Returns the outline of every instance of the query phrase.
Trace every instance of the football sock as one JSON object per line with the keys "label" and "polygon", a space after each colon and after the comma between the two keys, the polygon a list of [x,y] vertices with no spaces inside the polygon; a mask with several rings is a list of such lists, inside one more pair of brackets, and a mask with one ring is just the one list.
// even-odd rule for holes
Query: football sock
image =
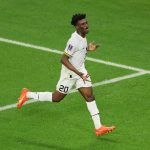
{"label": "football sock", "polygon": [[92,119],[94,123],[95,129],[99,129],[102,125],[101,126],[100,118],[99,114],[95,114],[97,115],[92,116]]}
{"label": "football sock", "polygon": [[86,102],[87,106],[88,109],[92,117],[92,118],[95,128],[96,129],[100,128],[102,126],[101,123],[99,113],[99,111],[96,104],[95,100],[91,102]]}
{"label": "football sock", "polygon": [[35,99],[41,101],[48,101],[52,102],[52,93],[50,92],[28,92],[27,94],[27,98]]}

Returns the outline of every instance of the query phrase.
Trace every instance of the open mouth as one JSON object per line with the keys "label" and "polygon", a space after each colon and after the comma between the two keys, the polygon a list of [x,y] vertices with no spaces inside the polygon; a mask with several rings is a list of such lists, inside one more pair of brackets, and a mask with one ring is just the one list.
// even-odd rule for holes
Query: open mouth
{"label": "open mouth", "polygon": [[88,27],[87,27],[85,28],[84,29],[84,30],[88,30]]}
{"label": "open mouth", "polygon": [[86,28],[85,31],[88,32],[88,28]]}

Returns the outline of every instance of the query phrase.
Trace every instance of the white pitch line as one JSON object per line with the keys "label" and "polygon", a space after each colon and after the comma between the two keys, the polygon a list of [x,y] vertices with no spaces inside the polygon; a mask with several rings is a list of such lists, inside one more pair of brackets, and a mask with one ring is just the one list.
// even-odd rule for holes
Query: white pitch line
{"label": "white pitch line", "polygon": [[[137,72],[139,73],[135,73],[131,74],[118,77],[112,79],[106,80],[99,82],[93,84],[93,87],[101,86],[104,85],[118,82],[123,80],[132,78],[146,74],[148,73],[146,72]],[[73,89],[75,90],[73,90],[69,93],[73,93],[77,91],[77,90]]]}
{"label": "white pitch line", "polygon": [[[146,74],[148,72],[137,72],[139,73],[129,74],[131,75],[126,75],[111,79],[102,81],[100,82],[94,83],[93,86],[94,87],[105,85],[118,82],[123,80],[132,78]],[[8,105],[0,107],[0,111],[8,110],[9,109],[16,108],[17,106],[17,104],[11,104],[9,105]],[[31,101],[27,101],[24,105],[31,103],[37,102],[39,100],[29,100]],[[69,93],[74,93],[78,91],[74,89],[75,90],[73,90]]]}
{"label": "white pitch line", "polygon": [[122,64],[118,64],[113,62],[106,61],[99,59],[98,59],[87,57],[87,60],[95,62],[104,64],[117,67],[120,68],[131,70],[140,72],[144,72],[143,71],[148,73],[149,75],[150,73],[150,71],[149,70],[139,69],[141,68],[136,68],[131,66],[127,66]]}
{"label": "white pitch line", "polygon": [[[9,110],[7,109],[17,108],[17,103],[13,104],[12,104],[0,107],[0,111]],[[32,100],[34,99],[27,101],[24,105],[32,103],[39,101],[37,100]]]}
{"label": "white pitch line", "polygon": [[63,52],[57,50],[53,50],[49,48],[44,47],[31,44],[18,41],[7,39],[0,37],[0,41],[3,42],[7,43],[21,46],[26,47],[27,47],[40,50],[43,51],[50,52],[58,54],[63,54]]}
{"label": "white pitch line", "polygon": [[[49,48],[35,45],[31,44],[18,41],[8,39],[0,37],[0,41],[3,42],[17,45],[31,48],[38,49],[38,50],[50,52],[58,54],[63,54],[63,52],[58,50],[54,50]],[[112,62],[106,61],[99,59],[87,57],[86,59],[90,61],[91,61],[103,64],[117,67],[130,70],[141,72],[145,71],[146,72],[149,74],[150,74],[150,70],[146,70],[139,68],[134,67],[125,65]]]}

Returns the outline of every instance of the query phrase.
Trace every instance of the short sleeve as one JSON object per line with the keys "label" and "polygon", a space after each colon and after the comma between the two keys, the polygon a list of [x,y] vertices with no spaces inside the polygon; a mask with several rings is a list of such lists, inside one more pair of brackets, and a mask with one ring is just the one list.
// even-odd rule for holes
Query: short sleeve
{"label": "short sleeve", "polygon": [[75,42],[72,41],[74,40],[69,40],[67,43],[65,50],[64,49],[65,55],[69,56],[67,57],[72,57],[74,52],[75,52],[76,48],[76,46]]}

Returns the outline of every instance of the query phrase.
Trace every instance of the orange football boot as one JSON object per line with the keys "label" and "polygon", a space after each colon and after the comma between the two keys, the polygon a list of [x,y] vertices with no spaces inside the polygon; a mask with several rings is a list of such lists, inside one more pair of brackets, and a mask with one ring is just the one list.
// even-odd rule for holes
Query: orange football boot
{"label": "orange football boot", "polygon": [[99,136],[100,136],[109,132],[112,132],[115,128],[115,126],[109,127],[105,126],[101,126],[100,128],[95,130],[96,135]]}
{"label": "orange football boot", "polygon": [[26,95],[28,91],[29,92],[30,91],[26,88],[23,88],[21,92],[21,94],[19,98],[18,99],[18,103],[17,107],[20,108],[22,107],[23,103],[26,103],[24,102],[28,100],[28,99]]}

